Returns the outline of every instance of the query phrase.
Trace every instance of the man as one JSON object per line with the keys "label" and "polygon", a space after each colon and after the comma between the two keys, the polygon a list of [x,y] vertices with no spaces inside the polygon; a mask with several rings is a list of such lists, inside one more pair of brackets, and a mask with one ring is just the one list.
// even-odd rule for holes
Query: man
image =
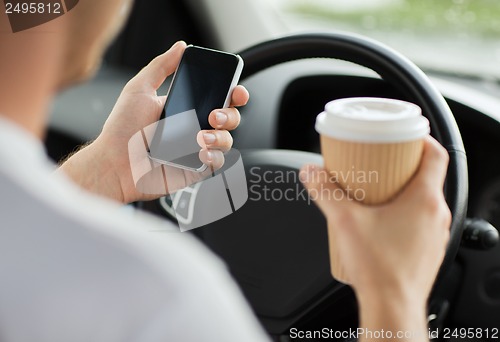
{"label": "man", "polygon": [[[2,278],[0,289],[0,340],[5,341],[94,341],[265,341],[266,336],[221,262],[190,236],[174,232],[151,235],[138,228],[169,231],[167,223],[142,214],[131,217],[123,213],[118,204],[152,198],[137,191],[131,175],[127,144],[133,134],[157,120],[165,99],[156,95],[156,90],[175,69],[185,48],[185,43],[180,42],[154,60],[126,85],[99,137],[64,163],[58,173],[47,160],[41,142],[46,130],[50,101],[61,88],[86,79],[96,70],[103,52],[124,21],[130,5],[128,0],[86,0],[79,3],[70,13],[35,28],[12,34],[5,13],[0,13],[0,229],[0,267]],[[450,216],[443,198],[442,187],[447,163],[446,152],[430,137],[426,143],[422,166],[417,176],[396,200],[385,206],[370,208],[350,202],[331,202],[320,200],[318,204],[328,219],[334,223],[342,246],[341,252],[361,306],[361,322],[365,328],[420,331],[425,328],[425,302],[444,254]],[[223,152],[231,147],[232,140],[228,131],[238,126],[240,118],[237,110],[233,107],[211,112],[210,123],[216,129],[199,133],[202,161],[215,169],[224,163]],[[196,175],[169,168],[176,181],[171,191],[195,180]],[[243,87],[237,87],[232,96],[234,106],[245,105],[249,95]],[[305,187],[337,186],[332,184],[307,183]],[[321,172],[316,166],[303,169],[305,173]],[[397,236],[405,236],[406,244],[395,243]]]}

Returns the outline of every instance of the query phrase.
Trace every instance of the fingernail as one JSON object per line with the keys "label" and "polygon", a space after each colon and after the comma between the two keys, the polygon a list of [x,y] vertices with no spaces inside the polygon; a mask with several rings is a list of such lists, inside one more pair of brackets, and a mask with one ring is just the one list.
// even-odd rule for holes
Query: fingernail
{"label": "fingernail", "polygon": [[209,151],[207,151],[207,160],[208,162],[212,162],[213,160],[214,155],[213,152]]}
{"label": "fingernail", "polygon": [[173,50],[177,48],[183,41],[181,40],[182,41],[178,41],[173,45],[172,46],[170,49],[171,50]]}
{"label": "fingernail", "polygon": [[221,127],[227,122],[228,118],[226,114],[222,112],[217,112],[216,115],[216,121],[218,126]]}
{"label": "fingernail", "polygon": [[207,145],[211,145],[211,144],[215,143],[216,139],[216,136],[214,134],[210,133],[204,133],[203,136],[204,140]]}

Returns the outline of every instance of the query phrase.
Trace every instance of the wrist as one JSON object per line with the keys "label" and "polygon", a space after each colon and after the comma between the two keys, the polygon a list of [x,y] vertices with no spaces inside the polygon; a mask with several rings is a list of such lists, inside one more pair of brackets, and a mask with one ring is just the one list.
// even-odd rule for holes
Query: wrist
{"label": "wrist", "polygon": [[[428,341],[427,322],[427,301],[425,297],[418,294],[413,294],[409,291],[404,290],[400,291],[382,291],[363,294],[358,295],[358,299],[360,311],[360,326],[368,331],[375,332],[386,331],[385,339],[389,340],[397,338],[398,340],[419,341]],[[361,340],[366,341],[373,339],[375,336],[365,335],[359,336]]]}
{"label": "wrist", "polygon": [[98,138],[97,140],[83,147],[76,153],[69,158],[60,166],[60,170],[73,180],[77,184],[81,187],[92,193],[113,199],[123,203],[123,196],[118,175],[115,173],[112,162],[107,156],[106,151]]}

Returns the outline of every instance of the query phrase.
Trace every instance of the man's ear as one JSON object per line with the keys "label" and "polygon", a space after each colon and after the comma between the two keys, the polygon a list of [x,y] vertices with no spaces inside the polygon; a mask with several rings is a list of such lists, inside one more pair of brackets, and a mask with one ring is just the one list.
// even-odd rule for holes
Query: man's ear
{"label": "man's ear", "polygon": [[78,4],[79,0],[39,0],[36,2],[30,2],[15,0],[4,0],[5,12],[8,16],[13,33],[22,31],[44,24],[61,16],[68,12]]}

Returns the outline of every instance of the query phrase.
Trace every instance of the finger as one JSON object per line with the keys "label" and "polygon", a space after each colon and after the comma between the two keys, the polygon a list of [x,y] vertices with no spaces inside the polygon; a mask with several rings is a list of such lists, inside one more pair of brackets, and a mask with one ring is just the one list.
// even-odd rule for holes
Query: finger
{"label": "finger", "polygon": [[299,174],[300,180],[304,185],[308,192],[310,197],[320,209],[326,217],[327,216],[341,209],[345,209],[350,201],[348,197],[332,178],[328,172],[322,168],[316,165],[306,165],[301,170]]}
{"label": "finger", "polygon": [[187,44],[181,40],[172,46],[168,51],[154,59],[145,67],[127,84],[127,88],[137,91],[155,91],[162,85],[166,78],[174,72],[180,61]]}
{"label": "finger", "polygon": [[202,149],[199,153],[199,157],[202,162],[206,165],[207,165],[209,170],[206,171],[211,172],[212,172],[221,168],[224,164],[225,159],[223,153],[219,150]]}
{"label": "finger", "polygon": [[231,106],[233,106],[237,107],[246,105],[249,99],[249,93],[247,89],[243,86],[239,85],[233,90],[231,102]]}
{"label": "finger", "polygon": [[231,135],[228,131],[224,130],[203,130],[198,133],[197,137],[197,141],[200,147],[204,149],[214,149],[226,152],[230,150],[233,144],[233,139]]}
{"label": "finger", "polygon": [[413,183],[418,187],[427,186],[441,189],[443,188],[447,172],[449,159],[449,155],[445,148],[438,143],[435,139],[429,136],[424,140],[424,148],[420,167],[416,175]]}
{"label": "finger", "polygon": [[241,116],[237,108],[231,107],[233,108],[217,109],[210,113],[209,118],[209,122],[212,127],[216,129],[220,129],[231,130],[235,129],[239,124],[241,120]]}

